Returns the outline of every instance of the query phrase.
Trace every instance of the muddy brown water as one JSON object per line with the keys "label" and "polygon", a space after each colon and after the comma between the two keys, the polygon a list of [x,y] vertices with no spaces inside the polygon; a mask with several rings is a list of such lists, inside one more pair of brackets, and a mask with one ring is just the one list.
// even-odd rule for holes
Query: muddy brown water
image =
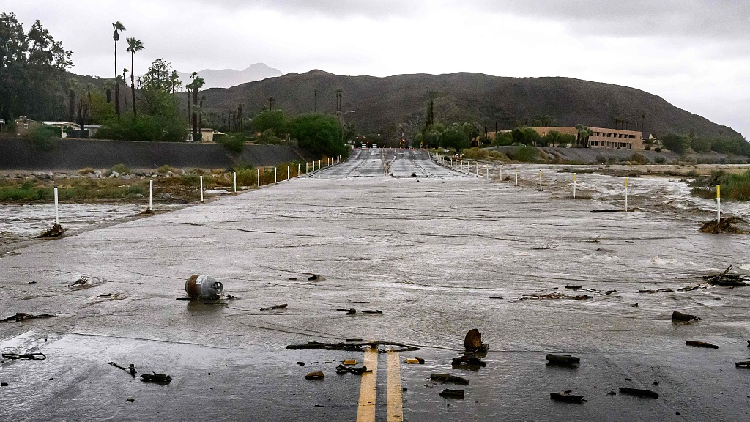
{"label": "muddy brown water", "polygon": [[[363,359],[362,352],[286,349],[287,345],[311,341],[342,342],[351,337],[416,345],[421,350],[400,354],[404,421],[458,420],[622,420],[745,420],[750,406],[750,371],[735,368],[734,362],[748,359],[750,288],[707,287],[685,292],[679,289],[702,282],[701,276],[733,265],[741,271],[750,271],[750,237],[700,234],[697,229],[710,213],[710,203],[696,203],[676,193],[682,208],[656,204],[644,186],[638,212],[596,214],[590,210],[617,206],[617,178],[584,180],[593,198],[573,200],[549,188],[537,192],[532,181],[539,168],[522,168],[522,186],[455,173],[431,163],[424,154],[363,151],[339,166],[302,178],[200,205],[87,231],[53,241],[35,243],[0,257],[0,317],[22,312],[56,314],[54,318],[0,324],[0,350],[4,353],[43,352],[46,361],[4,360],[0,366],[1,420],[179,420],[210,419],[343,421],[357,419],[360,377],[335,374],[334,367],[347,358]],[[223,283],[225,292],[238,297],[221,305],[177,301],[190,274],[210,274]],[[485,366],[474,372],[451,368],[451,359],[460,355],[465,332],[477,327],[490,347]],[[438,396],[448,386],[429,380],[431,373],[449,373],[469,379],[463,401]],[[109,363],[172,375],[168,386],[143,383]],[[386,421],[386,358],[382,355],[378,363],[376,421]],[[546,353],[569,353],[582,359],[579,369],[545,367]],[[651,389],[659,394],[658,400],[607,394],[622,387]],[[523,300],[526,295],[556,293],[592,296],[587,300]],[[586,398],[582,405],[553,402],[548,393],[569,390]],[[669,316],[676,309],[702,318],[691,325],[673,325]],[[700,340],[719,345],[717,350],[686,347],[685,340]],[[323,381],[304,381],[304,375],[317,369],[326,373]],[[543,172],[565,187],[565,175],[544,167]],[[425,358],[425,365],[408,365],[402,359],[415,356]],[[657,181],[659,192],[673,192],[671,182]],[[259,311],[286,302],[285,310]],[[338,308],[357,308],[356,315],[347,315]],[[322,275],[320,281],[307,281],[310,273]],[[87,275],[86,286],[72,284]],[[584,286],[575,293],[564,285]],[[363,314],[364,310],[381,310],[383,314]],[[384,162],[395,176],[385,175]]]}

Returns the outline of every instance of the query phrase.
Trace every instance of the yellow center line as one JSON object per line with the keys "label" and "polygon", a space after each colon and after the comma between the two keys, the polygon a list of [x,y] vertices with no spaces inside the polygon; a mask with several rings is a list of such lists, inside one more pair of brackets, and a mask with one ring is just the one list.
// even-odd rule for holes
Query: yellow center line
{"label": "yellow center line", "polygon": [[363,373],[361,381],[359,402],[357,416],[357,422],[375,422],[376,400],[376,388],[377,374],[378,352],[377,348],[372,348],[365,351],[365,353],[363,365],[373,372],[367,372]]}
{"label": "yellow center line", "polygon": [[387,366],[387,422],[403,422],[402,396],[402,392],[400,376],[400,356],[398,352],[394,351],[388,351]]}

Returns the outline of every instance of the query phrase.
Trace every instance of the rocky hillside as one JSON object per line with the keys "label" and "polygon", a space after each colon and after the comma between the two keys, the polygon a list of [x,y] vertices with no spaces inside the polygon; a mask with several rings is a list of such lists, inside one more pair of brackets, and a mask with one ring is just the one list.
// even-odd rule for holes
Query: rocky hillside
{"label": "rocky hillside", "polygon": [[210,89],[203,91],[205,112],[221,114],[233,110],[241,103],[245,114],[254,114],[269,104],[269,97],[274,97],[274,107],[293,115],[312,112],[314,108],[314,93],[317,89],[317,112],[334,113],[336,104],[336,90],[342,89],[344,117],[347,123],[354,122],[360,133],[381,133],[387,136],[395,135],[401,126],[409,136],[423,126],[429,100],[434,100],[435,119],[439,122],[466,120],[479,122],[491,131],[496,127],[507,130],[520,124],[532,124],[536,116],[550,116],[556,126],[573,126],[579,123],[591,126],[634,129],[659,135],[670,133],[687,134],[692,131],[696,136],[715,137],[742,137],[738,132],[676,107],[659,97],[634,88],[561,77],[529,78],[514,78],[464,73],[438,75],[418,74],[392,76],[383,78],[368,76],[341,76],[317,70],[301,74],[288,74],[226,89]]}

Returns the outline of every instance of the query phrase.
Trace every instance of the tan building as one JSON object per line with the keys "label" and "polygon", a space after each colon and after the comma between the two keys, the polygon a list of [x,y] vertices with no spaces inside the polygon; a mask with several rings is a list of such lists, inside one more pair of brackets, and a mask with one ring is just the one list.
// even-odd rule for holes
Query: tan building
{"label": "tan building", "polygon": [[606,148],[621,149],[644,150],[644,145],[642,137],[642,132],[627,130],[620,130],[597,127],[589,127],[590,134],[587,145],[591,148]]}

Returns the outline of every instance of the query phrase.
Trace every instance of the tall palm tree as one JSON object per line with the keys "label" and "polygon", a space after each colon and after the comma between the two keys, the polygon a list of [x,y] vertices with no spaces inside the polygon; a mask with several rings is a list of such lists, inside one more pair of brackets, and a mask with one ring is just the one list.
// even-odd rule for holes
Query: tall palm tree
{"label": "tall palm tree", "polygon": [[134,53],[141,50],[145,48],[143,44],[140,40],[136,40],[134,37],[130,37],[126,40],[128,44],[127,52],[131,52],[131,87],[133,102],[133,106],[134,118],[136,115],[135,93],[134,74]]}
{"label": "tall palm tree", "polygon": [[117,43],[120,37],[119,33],[126,30],[126,29],[120,21],[116,21],[116,22],[112,24],[114,29],[114,33],[113,37],[114,41],[114,50],[115,88],[115,109],[118,119],[120,115],[119,92],[119,77],[117,65]]}

